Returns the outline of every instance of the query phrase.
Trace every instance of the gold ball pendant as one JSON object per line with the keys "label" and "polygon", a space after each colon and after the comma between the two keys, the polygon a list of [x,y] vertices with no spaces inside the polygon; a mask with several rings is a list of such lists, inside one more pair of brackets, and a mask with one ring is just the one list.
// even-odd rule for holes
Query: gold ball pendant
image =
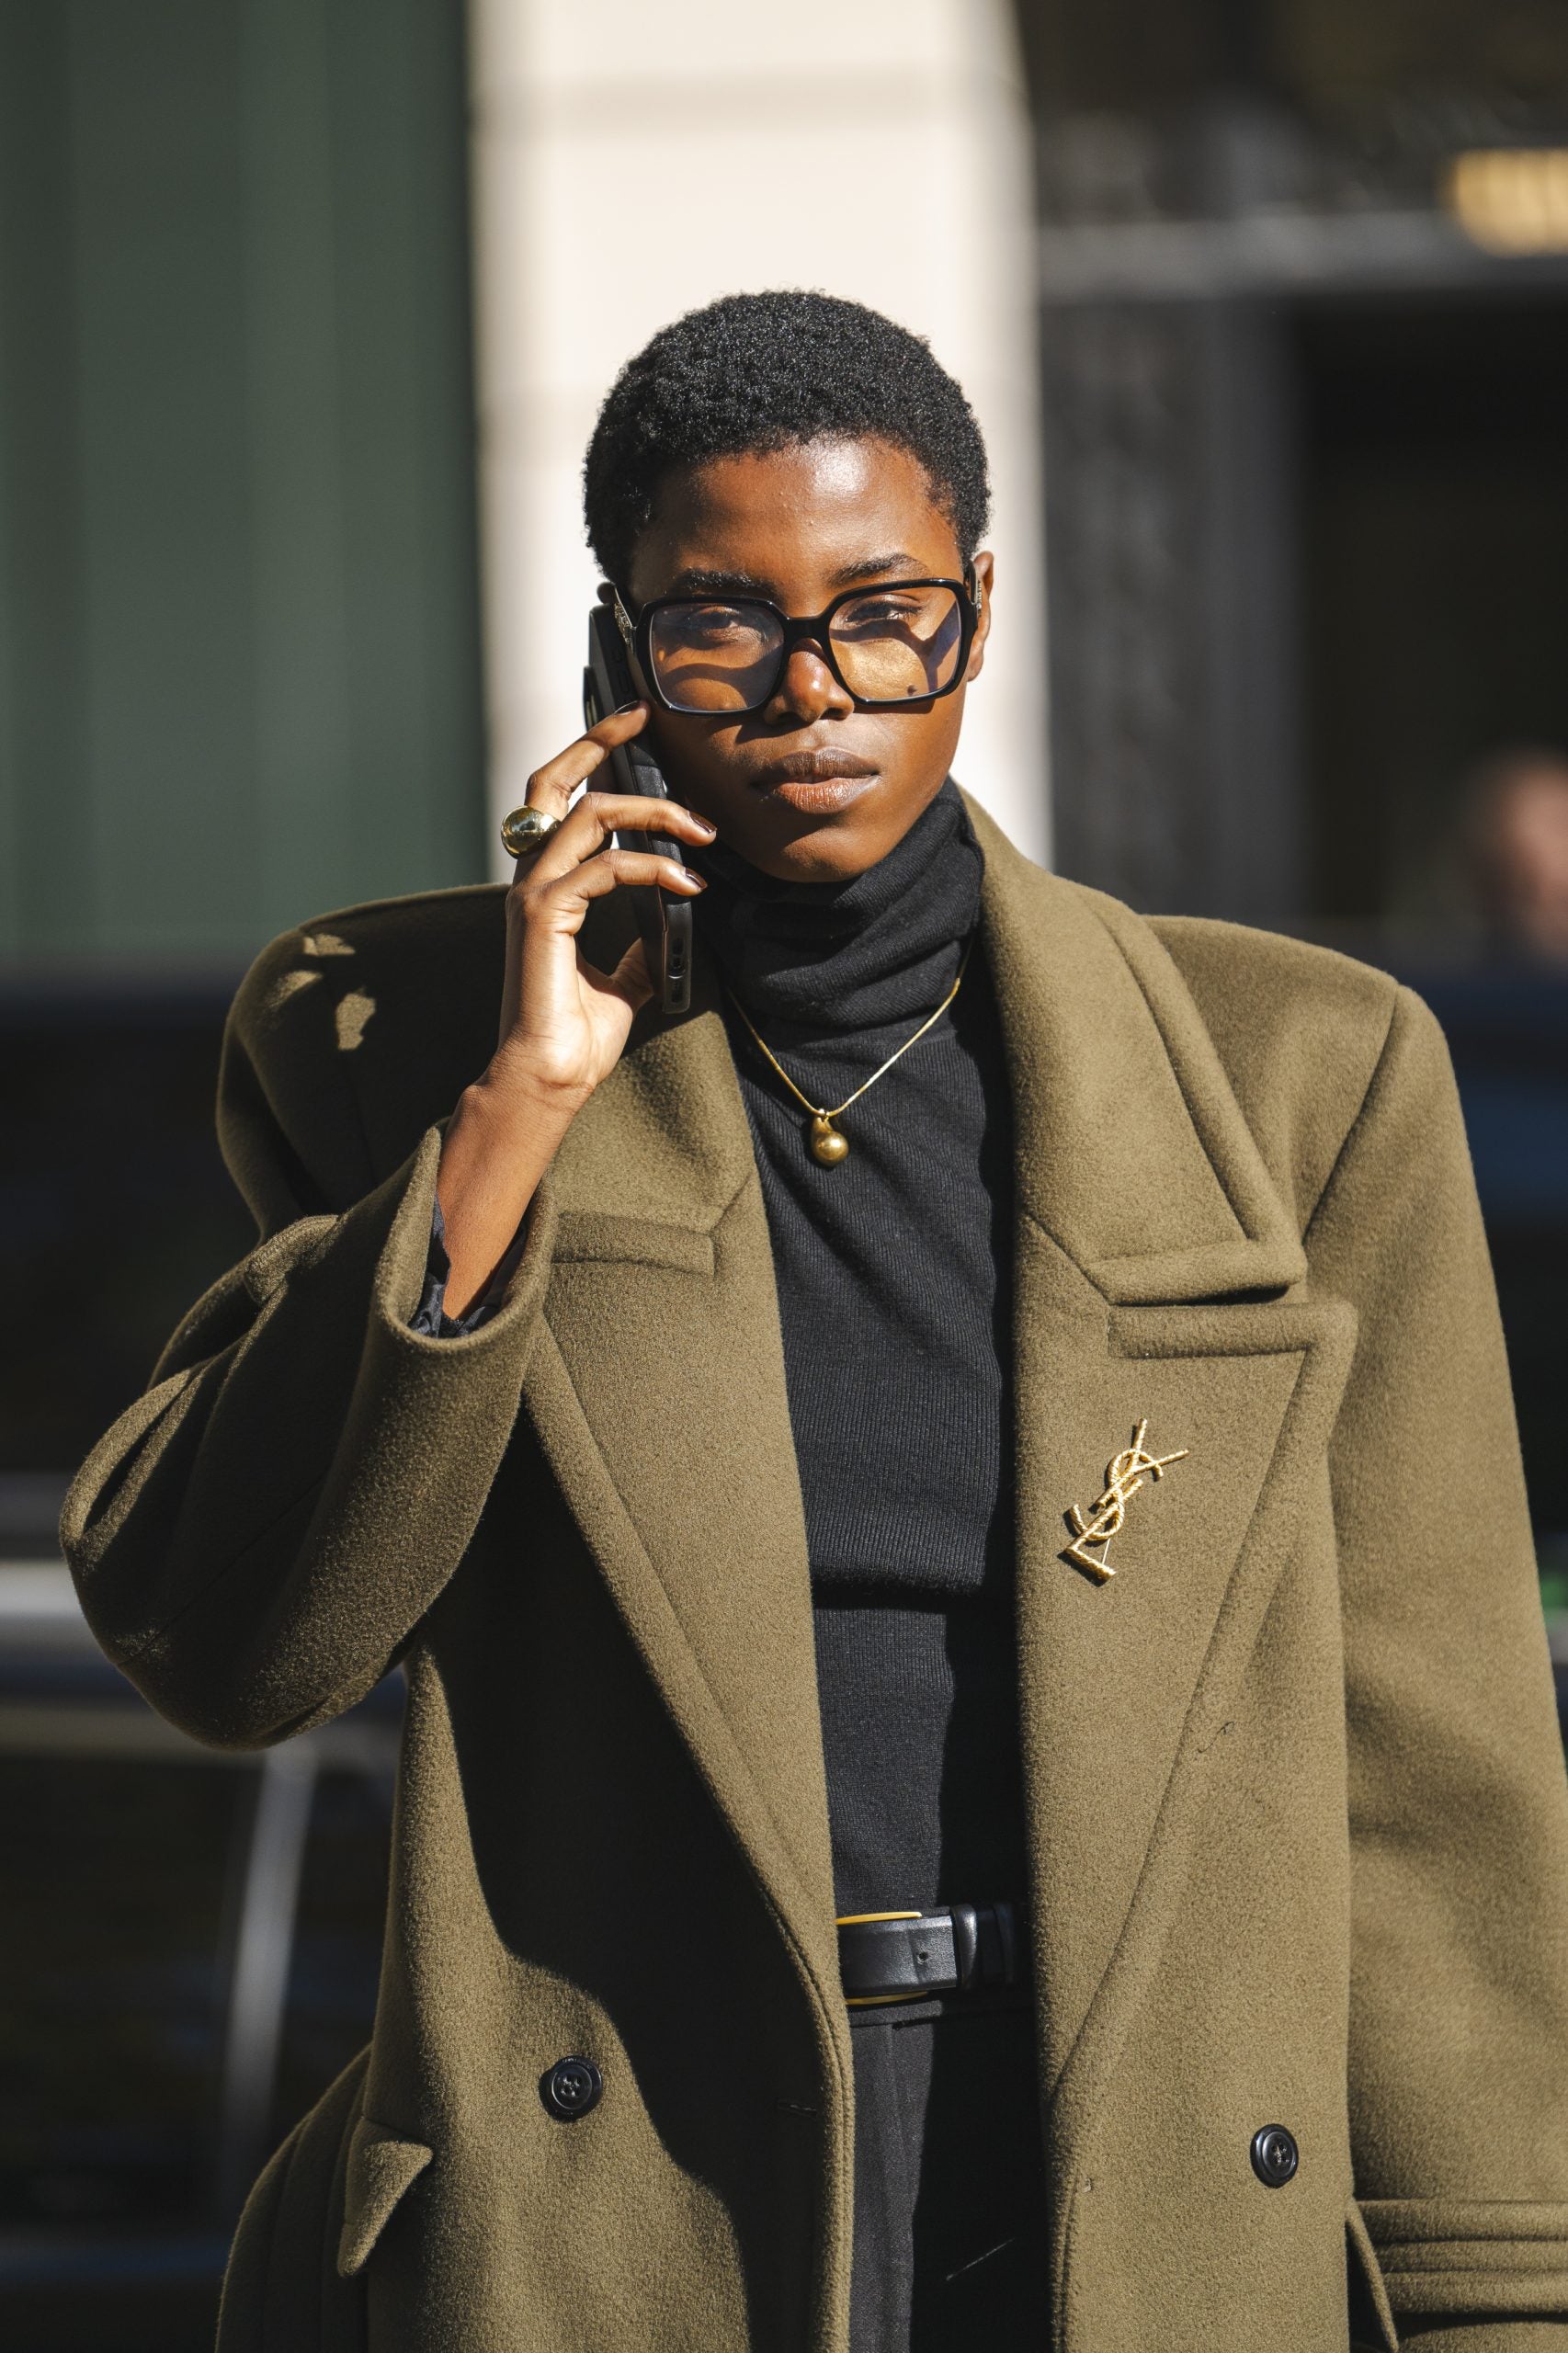
{"label": "gold ball pendant", "polygon": [[835,1128],[827,1118],[819,1115],[812,1119],[810,1133],[810,1149],[813,1157],[820,1165],[829,1167],[836,1165],[847,1156],[849,1149],[847,1140]]}

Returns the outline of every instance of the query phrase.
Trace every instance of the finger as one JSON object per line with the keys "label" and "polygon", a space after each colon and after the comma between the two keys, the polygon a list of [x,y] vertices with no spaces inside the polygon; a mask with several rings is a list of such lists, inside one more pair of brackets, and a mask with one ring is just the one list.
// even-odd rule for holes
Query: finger
{"label": "finger", "polygon": [[565,813],[572,793],[601,766],[611,748],[636,736],[647,721],[649,705],[641,700],[608,715],[530,776],[525,794],[525,804],[559,816]]}
{"label": "finger", "polygon": [[653,801],[646,796],[591,792],[585,793],[531,861],[531,876],[541,881],[555,881],[603,848],[614,833],[653,831],[665,836],[701,846],[713,841],[716,830],[708,820],[670,801]]}
{"label": "finger", "polygon": [[706,886],[701,877],[673,859],[653,854],[617,848],[608,850],[571,867],[565,874],[534,882],[526,893],[530,915],[537,910],[578,916],[588,902],[622,887],[658,886],[694,899]]}
{"label": "finger", "polygon": [[617,996],[635,1013],[653,996],[653,985],[649,972],[643,942],[639,937],[623,953],[613,972],[605,973],[585,964],[580,966],[585,985],[599,993]]}
{"label": "finger", "polygon": [[547,887],[519,893],[523,919],[517,954],[508,961],[508,972],[516,975],[518,1005],[526,1001],[539,1009],[573,992],[592,976],[575,946],[592,901],[624,886],[659,884],[689,900],[701,892],[702,879],[673,861],[644,853],[614,850],[601,853]]}

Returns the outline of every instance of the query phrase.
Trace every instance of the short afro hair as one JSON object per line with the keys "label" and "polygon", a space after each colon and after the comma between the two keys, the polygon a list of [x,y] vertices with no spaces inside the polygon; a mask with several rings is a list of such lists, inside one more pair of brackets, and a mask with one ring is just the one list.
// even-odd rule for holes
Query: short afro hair
{"label": "short afro hair", "polygon": [[661,483],[671,470],[746,451],[773,449],[823,437],[881,438],[905,449],[922,465],[968,559],[976,551],[986,525],[990,502],[986,457],[979,426],[961,388],[936,359],[925,340],[865,305],[814,291],[781,290],[725,296],[663,328],[622,369],[603,404],[586,454],[584,475],[586,535],[608,576],[624,587],[636,540],[652,518]]}

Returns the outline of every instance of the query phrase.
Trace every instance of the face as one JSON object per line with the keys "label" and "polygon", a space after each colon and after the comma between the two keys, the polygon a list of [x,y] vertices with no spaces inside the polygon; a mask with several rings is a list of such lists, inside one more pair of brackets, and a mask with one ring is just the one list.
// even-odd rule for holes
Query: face
{"label": "face", "polygon": [[1493,857],[1510,926],[1537,953],[1557,960],[1568,958],[1568,767],[1543,765],[1517,776],[1500,801],[1493,818]]}
{"label": "face", "polygon": [[[673,791],[716,825],[721,840],[776,879],[826,882],[864,872],[900,840],[944,782],[959,736],[968,681],[980,673],[990,620],[991,555],[973,560],[983,608],[961,686],[945,697],[859,710],[813,646],[796,645],[768,704],[756,712],[687,715],[653,709],[648,728]],[[963,578],[964,556],[921,465],[904,450],[879,440],[827,440],[725,458],[671,474],[662,487],[656,514],[637,542],[628,589],[636,608],[666,596],[743,594],[764,597],[791,617],[818,614],[844,589],[906,578]]]}

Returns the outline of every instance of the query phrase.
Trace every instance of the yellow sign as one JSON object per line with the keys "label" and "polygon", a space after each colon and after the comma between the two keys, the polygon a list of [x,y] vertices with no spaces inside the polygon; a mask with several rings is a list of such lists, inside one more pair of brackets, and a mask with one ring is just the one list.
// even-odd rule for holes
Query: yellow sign
{"label": "yellow sign", "polygon": [[1568,148],[1502,148],[1471,150],[1452,158],[1442,190],[1449,212],[1472,242],[1494,254],[1511,256],[1568,252]]}
{"label": "yellow sign", "polygon": [[[1180,1449],[1162,1459],[1146,1452],[1144,1443],[1148,1423],[1146,1416],[1138,1426],[1131,1447],[1117,1454],[1108,1465],[1106,1488],[1087,1515],[1074,1505],[1067,1514],[1075,1540],[1065,1548],[1065,1557],[1089,1572],[1101,1583],[1116,1574],[1108,1563],[1108,1544],[1124,1524],[1126,1501],[1142,1487],[1146,1474],[1158,1481],[1171,1464],[1187,1457],[1188,1449]],[[1097,1553],[1085,1548],[1099,1547]]]}

